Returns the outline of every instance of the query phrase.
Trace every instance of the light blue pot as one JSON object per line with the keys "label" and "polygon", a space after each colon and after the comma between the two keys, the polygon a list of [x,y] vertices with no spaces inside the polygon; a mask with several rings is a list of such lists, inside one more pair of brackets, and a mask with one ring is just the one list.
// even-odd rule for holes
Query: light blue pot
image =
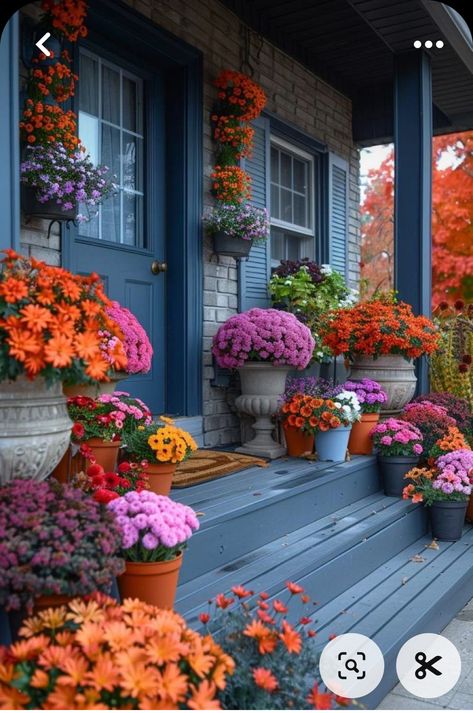
{"label": "light blue pot", "polygon": [[317,432],[315,439],[315,446],[319,461],[345,461],[349,438],[352,426],[350,425],[346,427],[341,427],[323,432]]}

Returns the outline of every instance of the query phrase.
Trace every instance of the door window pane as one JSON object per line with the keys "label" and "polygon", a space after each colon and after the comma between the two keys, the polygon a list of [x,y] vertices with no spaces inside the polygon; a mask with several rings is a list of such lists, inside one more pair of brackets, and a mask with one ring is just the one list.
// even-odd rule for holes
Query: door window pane
{"label": "door window pane", "polygon": [[294,152],[274,142],[271,147],[271,218],[284,223],[288,228],[313,230],[313,199],[314,193],[311,181],[313,160],[309,158],[305,159],[296,154],[296,148]]}
{"label": "door window pane", "polygon": [[89,152],[93,163],[107,165],[117,187],[117,195],[106,200],[100,207],[98,216],[88,223],[82,223],[79,227],[80,235],[89,238],[100,239],[133,246],[144,247],[144,138],[141,132],[144,124],[143,118],[142,81],[117,65],[113,65],[86,50],[81,50],[80,64],[82,93],[80,99],[79,126],[79,136]]}

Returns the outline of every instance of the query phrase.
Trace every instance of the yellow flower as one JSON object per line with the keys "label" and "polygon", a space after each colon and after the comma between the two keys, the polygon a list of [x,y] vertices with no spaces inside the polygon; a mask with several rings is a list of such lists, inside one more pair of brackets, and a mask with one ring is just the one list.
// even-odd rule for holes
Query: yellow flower
{"label": "yellow flower", "polygon": [[148,439],[148,444],[153,450],[157,450],[159,447],[161,442],[157,435],[151,435]]}

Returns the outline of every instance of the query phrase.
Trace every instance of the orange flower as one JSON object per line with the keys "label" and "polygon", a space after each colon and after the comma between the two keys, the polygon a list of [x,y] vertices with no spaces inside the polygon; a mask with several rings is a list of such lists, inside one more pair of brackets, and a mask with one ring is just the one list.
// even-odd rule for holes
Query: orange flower
{"label": "orange flower", "polygon": [[51,312],[47,309],[35,304],[28,304],[20,310],[21,320],[26,326],[30,330],[33,332],[40,332],[47,327],[51,319]]}
{"label": "orange flower", "polygon": [[219,701],[215,698],[217,689],[214,683],[204,680],[197,686],[191,685],[190,689],[192,696],[187,702],[188,708],[195,710],[219,710],[221,709]]}
{"label": "orange flower", "polygon": [[44,349],[45,359],[47,362],[58,368],[64,367],[70,365],[74,356],[74,349],[72,341],[65,336],[58,335],[51,338],[47,343]]}
{"label": "orange flower", "polygon": [[319,691],[318,683],[315,683],[310,694],[307,699],[308,703],[312,705],[314,709],[319,710],[331,709],[334,698],[333,694],[329,692],[323,693]]}
{"label": "orange flower", "polygon": [[283,632],[279,635],[289,653],[293,653],[300,654],[302,646],[302,642],[300,634],[286,621],[282,621],[282,626]]}
{"label": "orange flower", "polygon": [[287,606],[283,604],[284,603],[277,599],[273,601],[273,607],[276,612],[284,614],[288,612],[288,610]]}
{"label": "orange flower", "polygon": [[232,592],[240,599],[246,598],[254,594],[254,592],[250,590],[245,589],[243,586],[239,585],[240,586],[233,586],[232,588]]}
{"label": "orange flower", "polygon": [[27,286],[23,280],[20,280],[13,277],[8,277],[4,282],[0,283],[0,296],[1,294],[7,303],[15,303],[28,296],[28,290]]}
{"label": "orange flower", "polygon": [[78,356],[86,360],[95,358],[96,356],[100,354],[100,343],[98,335],[90,332],[76,334],[74,338],[74,345]]}
{"label": "orange flower", "polygon": [[301,594],[304,592],[304,588],[300,585],[291,581],[289,581],[285,583],[287,588],[291,593],[292,594]]}
{"label": "orange flower", "polygon": [[269,692],[273,692],[277,689],[279,685],[277,680],[275,676],[271,672],[271,671],[263,667],[260,667],[253,669],[253,678],[256,685],[260,688]]}
{"label": "orange flower", "polygon": [[189,684],[187,676],[182,673],[176,663],[168,663],[162,672],[157,672],[157,694],[164,699],[167,698],[174,703],[180,703],[185,700]]}
{"label": "orange flower", "polygon": [[215,599],[216,605],[219,608],[223,610],[227,608],[234,602],[234,599],[225,597],[223,593],[217,595]]}

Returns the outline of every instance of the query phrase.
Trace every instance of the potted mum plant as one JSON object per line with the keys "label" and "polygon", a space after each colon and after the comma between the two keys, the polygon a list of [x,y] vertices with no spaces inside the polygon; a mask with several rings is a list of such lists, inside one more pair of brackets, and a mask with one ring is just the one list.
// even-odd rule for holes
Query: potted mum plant
{"label": "potted mum plant", "polygon": [[318,401],[315,397],[301,393],[297,393],[284,401],[280,409],[279,416],[283,426],[287,449],[287,454],[292,457],[300,457],[312,453],[314,448],[314,439],[313,426],[316,422],[313,418],[313,409],[316,405]]}
{"label": "potted mum plant", "polygon": [[389,418],[373,427],[371,434],[377,453],[378,463],[383,482],[385,495],[398,497],[402,496],[405,475],[412,467],[416,466],[423,451],[423,436],[419,429],[412,424],[402,420]]}
{"label": "potted mum plant", "polygon": [[401,419],[414,425],[419,429],[423,436],[423,442],[424,456],[427,457],[435,444],[439,439],[446,435],[450,427],[455,427],[456,423],[455,419],[449,416],[446,408],[442,406],[436,405],[428,401],[408,403],[400,414]]}
{"label": "potted mum plant", "polygon": [[[105,328],[115,334],[117,329],[104,312],[109,303],[97,275],[83,276],[75,275],[62,268],[52,267],[32,258],[27,259],[9,250],[2,262],[0,278],[0,447],[2,454],[1,483],[20,473],[24,477],[39,479],[47,477],[58,463],[69,445],[71,425],[62,388],[63,381],[79,383],[87,379],[94,381],[106,380],[110,364],[103,358],[97,335],[98,329]],[[119,350],[114,357],[117,366],[126,355]],[[19,406],[27,416],[19,420],[17,413]]]}
{"label": "potted mum plant", "polygon": [[321,335],[323,343],[336,355],[345,355],[351,365],[349,379],[356,382],[366,377],[378,382],[387,395],[387,402],[381,406],[381,413],[393,415],[398,414],[414,394],[417,380],[414,370],[414,359],[426,354],[432,354],[438,346],[439,337],[436,327],[429,319],[423,316],[414,316],[410,305],[398,301],[389,294],[381,298],[360,303],[352,307],[335,310],[328,314],[321,325]]}
{"label": "potted mum plant", "polygon": [[183,462],[197,449],[197,445],[189,433],[175,425],[172,419],[161,415],[159,421],[144,426],[140,426],[126,437],[126,451],[130,459],[145,464],[151,490],[158,495],[169,495],[172,483],[172,479],[178,463]]}
{"label": "potted mum plant", "polygon": [[313,410],[314,425],[311,424],[315,434],[315,446],[319,461],[344,461],[346,457],[349,439],[353,423],[361,417],[361,408],[355,393],[343,390],[332,399],[319,399]]}
{"label": "potted mum plant", "polygon": [[151,423],[151,413],[141,400],[130,397],[127,392],[116,392],[112,394],[104,394],[95,399],[84,396],[71,397],[67,401],[68,412],[73,422],[72,433],[72,442],[82,446],[84,454],[98,463],[107,471],[113,471],[115,467],[119,449],[122,443],[122,438],[128,436],[134,429]]}
{"label": "potted mum plant", "polygon": [[418,396],[413,402],[420,403],[424,401],[428,401],[433,404],[446,408],[448,415],[454,418],[460,431],[467,436],[473,434],[473,417],[467,400],[448,392],[432,392]]}
{"label": "potted mum plant", "polygon": [[317,633],[311,626],[311,619],[305,610],[311,600],[298,583],[287,582],[288,599],[284,601],[280,599],[269,600],[267,593],[262,592],[258,595],[242,586],[234,586],[227,595],[221,593],[209,601],[208,611],[200,613],[200,620],[235,662],[237,671],[218,695],[224,710],[282,710],[329,709],[348,706],[351,702],[324,689],[319,672],[319,654],[313,640]]}
{"label": "potted mum plant", "polygon": [[368,455],[372,453],[372,442],[370,436],[370,432],[379,419],[381,407],[387,400],[387,396],[380,384],[370,379],[364,378],[359,381],[346,381],[343,387],[347,390],[355,393],[358,399],[361,410],[361,416],[360,420],[353,423],[348,444],[348,449],[351,455]]}
{"label": "potted mum plant", "polygon": [[240,376],[242,393],[234,402],[239,411],[256,417],[253,426],[256,436],[244,444],[236,451],[276,459],[285,453],[285,449],[272,438],[273,425],[270,417],[278,411],[281,396],[284,392],[287,373],[290,368],[304,369],[311,359],[315,344],[310,330],[293,315],[279,310],[254,308],[246,312],[234,315],[227,320],[219,329],[213,339],[212,352],[219,366],[225,368],[237,369]]}
{"label": "potted mum plant", "polygon": [[[107,309],[107,314],[113,322],[117,325],[123,336],[122,341],[127,360],[126,364],[121,372],[116,372],[115,381],[126,379],[128,375],[148,373],[151,368],[153,353],[153,349],[146,331],[132,312],[121,305],[117,301],[113,301]],[[102,335],[106,337],[109,335]]]}
{"label": "potted mum plant", "polygon": [[213,239],[214,253],[237,258],[247,257],[253,244],[263,243],[269,236],[269,219],[267,210],[255,207],[248,203],[240,204],[219,203],[204,215],[204,223],[209,234]]}
{"label": "potted mum plant", "polygon": [[463,433],[455,426],[450,426],[445,434],[435,442],[429,452],[429,465],[433,465],[433,463],[439,456],[444,455],[453,451],[462,450],[471,450],[469,443]]}
{"label": "potted mum plant", "polygon": [[430,509],[432,533],[434,538],[446,541],[456,541],[461,538],[467,509],[472,490],[471,480],[468,474],[473,471],[473,452],[469,450],[457,450],[441,456],[437,459],[433,468],[414,468],[406,474],[405,478],[411,481],[403,490],[403,498],[411,499],[415,502],[422,502]]}
{"label": "potted mum plant", "polygon": [[86,494],[70,486],[63,486],[53,479],[39,483],[32,480],[14,479],[0,489],[0,528],[2,535],[0,546],[0,604],[7,610],[38,610],[63,603],[75,596],[82,596],[97,591],[110,592],[115,577],[123,571],[123,561],[120,557],[121,532],[112,515]]}
{"label": "potted mum plant", "polygon": [[102,466],[97,463],[94,463],[88,466],[85,472],[78,473],[73,480],[73,485],[78,488],[91,495],[95,501],[105,504],[129,492],[134,491],[141,492],[142,490],[149,489],[149,482],[146,473],[146,466],[140,464],[123,461],[118,466],[115,472],[106,472]]}
{"label": "potted mum plant", "polygon": [[1,683],[0,706],[4,709],[68,710],[89,708],[102,709],[164,710],[181,706],[185,709],[216,709],[220,707],[218,698],[234,668],[234,662],[210,636],[203,636],[188,627],[180,614],[165,611],[136,600],[126,599],[121,605],[111,598],[101,595],[86,600],[74,599],[63,609],[55,609],[27,621],[22,630],[22,637],[18,644],[4,649],[0,655],[0,662],[11,674]]}
{"label": "potted mum plant", "polygon": [[143,490],[140,492],[132,491],[110,502],[107,507],[113,513],[122,535],[122,553],[126,563],[125,572],[119,577],[118,584],[122,598],[136,598],[163,609],[172,609],[184,550],[190,537],[200,526],[195,513],[190,507],[173,501],[169,497],[157,495],[152,491]]}

